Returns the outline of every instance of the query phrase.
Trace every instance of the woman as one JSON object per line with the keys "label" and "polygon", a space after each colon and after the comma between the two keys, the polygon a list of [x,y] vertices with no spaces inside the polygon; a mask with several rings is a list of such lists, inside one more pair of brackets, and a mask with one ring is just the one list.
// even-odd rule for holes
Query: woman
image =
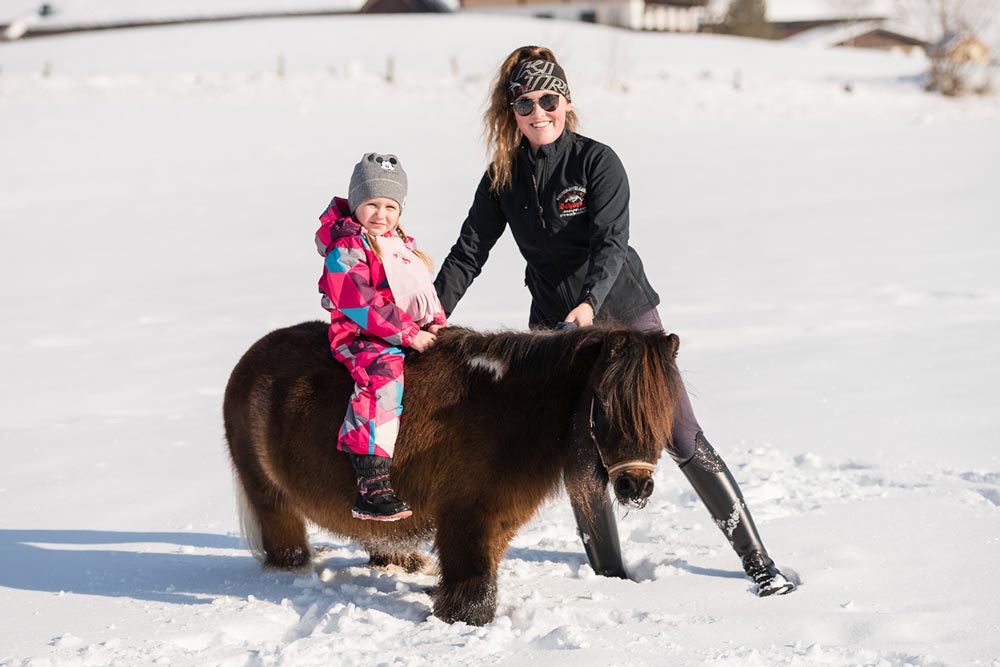
{"label": "woman", "polygon": [[[638,254],[629,244],[629,191],[626,173],[616,154],[607,146],[575,133],[577,122],[567,78],[551,49],[527,45],[514,51],[505,59],[494,82],[485,121],[493,159],[480,183],[458,239],[437,275],[435,286],[448,317],[488,259],[489,252],[508,224],[526,264],[525,282],[532,296],[529,324],[533,328],[592,324],[596,320],[615,320],[643,329],[662,328],[656,309],[660,299],[647,280]],[[737,485],[728,468],[705,438],[684,392],[671,441],[666,446],[741,559],[745,572],[756,582],[758,596],[789,593],[796,587],[778,571],[765,549]],[[580,507],[574,506],[578,527],[593,570],[605,576],[627,578],[621,557],[615,519],[605,490],[595,504],[598,521],[588,523]]]}

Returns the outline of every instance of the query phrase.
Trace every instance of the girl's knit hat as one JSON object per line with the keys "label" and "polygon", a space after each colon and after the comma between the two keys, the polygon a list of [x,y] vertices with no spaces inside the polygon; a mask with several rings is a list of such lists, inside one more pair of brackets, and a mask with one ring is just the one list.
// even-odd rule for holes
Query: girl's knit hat
{"label": "girl's knit hat", "polygon": [[401,211],[405,207],[408,183],[406,174],[398,158],[391,154],[367,153],[354,168],[349,187],[348,201],[352,214],[363,202],[376,197],[385,197],[395,200],[399,205]]}

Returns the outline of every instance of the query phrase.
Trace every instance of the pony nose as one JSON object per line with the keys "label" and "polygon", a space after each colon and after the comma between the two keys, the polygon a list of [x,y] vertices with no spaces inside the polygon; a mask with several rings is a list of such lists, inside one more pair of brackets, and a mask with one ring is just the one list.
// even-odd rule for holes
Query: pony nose
{"label": "pony nose", "polygon": [[652,494],[654,486],[654,482],[651,476],[637,477],[629,473],[623,473],[614,481],[614,489],[619,498],[624,498],[639,502],[644,501]]}
{"label": "pony nose", "polygon": [[638,489],[638,485],[637,481],[633,476],[626,473],[619,476],[614,483],[614,489],[619,498],[634,498]]}

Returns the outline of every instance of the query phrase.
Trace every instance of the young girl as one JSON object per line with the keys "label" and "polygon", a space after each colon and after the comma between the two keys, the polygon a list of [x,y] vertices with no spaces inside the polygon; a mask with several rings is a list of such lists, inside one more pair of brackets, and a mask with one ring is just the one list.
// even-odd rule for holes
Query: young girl
{"label": "young girl", "polygon": [[411,508],[395,495],[388,476],[402,408],[404,347],[423,352],[435,344],[435,332],[447,322],[432,283],[430,259],[414,247],[412,238],[406,236],[398,222],[406,201],[407,177],[396,155],[367,153],[353,169],[347,201],[336,196],[320,218],[321,225],[316,235],[317,249],[326,260],[319,284],[323,307],[332,313],[328,336],[333,356],[345,365],[356,384],[336,446],[349,454],[357,475],[358,495],[351,514],[357,519],[392,521],[411,516]]}

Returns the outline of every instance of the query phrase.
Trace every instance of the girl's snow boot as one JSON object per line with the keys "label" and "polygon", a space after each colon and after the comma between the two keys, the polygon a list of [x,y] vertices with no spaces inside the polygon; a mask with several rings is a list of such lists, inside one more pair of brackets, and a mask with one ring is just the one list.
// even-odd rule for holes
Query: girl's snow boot
{"label": "girl's snow boot", "polygon": [[412,511],[410,507],[396,496],[391,486],[389,475],[391,464],[391,458],[368,455],[349,454],[357,476],[358,494],[351,514],[354,518],[363,520],[394,521],[412,516]]}

